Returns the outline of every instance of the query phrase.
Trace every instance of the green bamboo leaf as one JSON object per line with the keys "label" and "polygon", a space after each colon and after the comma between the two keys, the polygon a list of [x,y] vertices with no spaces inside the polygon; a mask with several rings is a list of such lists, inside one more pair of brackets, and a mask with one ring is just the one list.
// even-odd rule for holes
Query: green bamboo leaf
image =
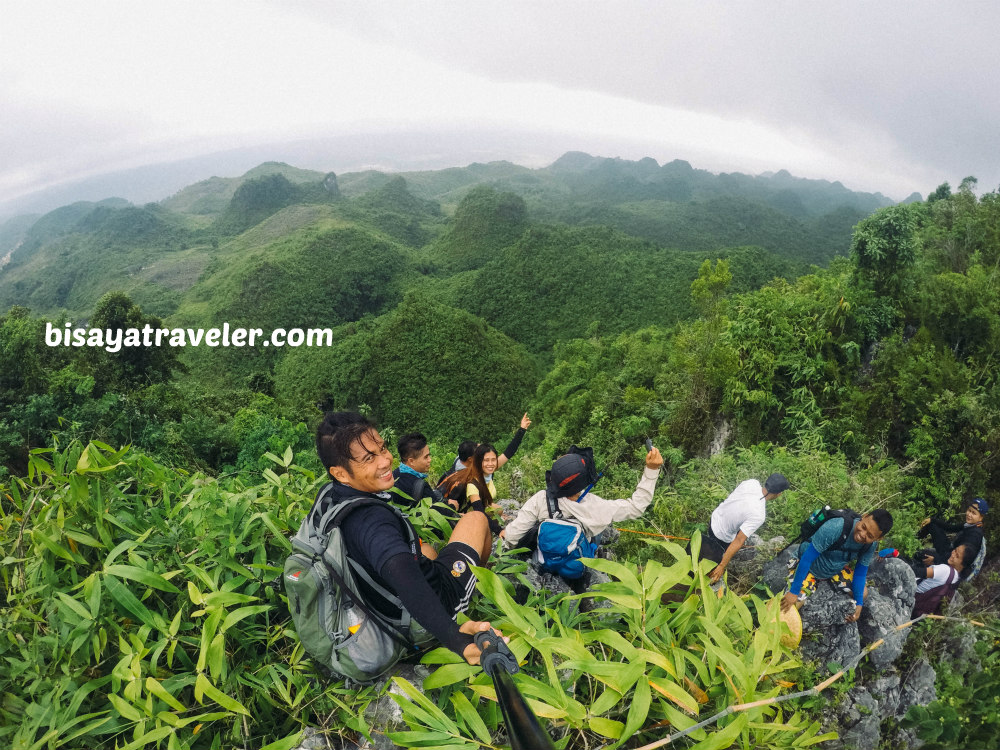
{"label": "green bamboo leaf", "polygon": [[172,620],[168,629],[168,635],[172,638],[176,637],[179,630],[181,619],[182,614],[182,610],[178,610]]}
{"label": "green bamboo leaf", "polygon": [[734,743],[741,733],[746,727],[748,719],[746,713],[740,713],[733,721],[719,731],[712,733],[704,740],[692,746],[689,750],[720,750],[723,748],[728,748]]}
{"label": "green bamboo leaf", "polygon": [[[424,711],[430,719],[426,724],[445,732],[458,734],[458,726],[438,707],[404,678],[394,677],[391,679],[414,707],[418,707]],[[407,700],[398,701],[405,712]],[[394,699],[402,698],[393,694]]]}
{"label": "green bamboo leaf", "polygon": [[584,640],[588,643],[596,641],[616,650],[623,655],[626,660],[632,660],[636,658],[639,653],[638,649],[626,640],[622,634],[614,630],[606,629],[584,634]]}
{"label": "green bamboo leaf", "polygon": [[266,481],[276,486],[280,487],[281,483],[279,477],[270,469],[265,469],[262,473]]}
{"label": "green bamboo leaf", "polygon": [[303,732],[300,731],[281,739],[270,743],[261,747],[260,750],[290,750],[296,747],[301,743]]}
{"label": "green bamboo leaf", "polygon": [[213,679],[217,680],[221,678],[225,653],[225,635],[220,632],[215,635],[210,644],[207,653],[207,662],[209,670]]}
{"label": "green bamboo leaf", "polygon": [[88,602],[92,618],[96,618],[99,614],[102,594],[102,589],[101,576],[95,572],[88,579],[90,582],[90,590],[88,598]]}
{"label": "green bamboo leaf", "polygon": [[105,575],[105,585],[111,597],[123,608],[132,615],[134,619],[153,628],[161,629],[153,615],[121,581],[112,575]]}
{"label": "green bamboo leaf", "polygon": [[588,558],[582,560],[586,566],[592,568],[612,576],[628,586],[631,591],[638,593],[642,592],[643,588],[634,572],[634,566],[631,568],[621,563],[601,558]]}
{"label": "green bamboo leaf", "polygon": [[57,595],[62,602],[74,613],[83,619],[93,621],[93,617],[91,613],[83,604],[62,592],[57,592]]}
{"label": "green bamboo leaf", "polygon": [[134,547],[138,546],[136,540],[132,539],[127,539],[116,545],[109,553],[104,562],[104,567],[106,568],[111,565],[116,558],[122,553]]}
{"label": "green bamboo leaf", "polygon": [[200,648],[196,669],[200,672],[206,668],[209,654],[209,649],[217,631],[218,626],[225,610],[217,608],[212,610],[204,622],[202,628]]}
{"label": "green bamboo leaf", "polygon": [[31,537],[34,543],[39,543],[55,555],[70,562],[81,565],[86,564],[84,558],[59,544],[56,540],[35,527],[31,532]]}
{"label": "green bamboo leaf", "polygon": [[91,535],[83,532],[71,529],[64,529],[64,534],[78,543],[93,547],[99,547],[103,546],[102,543]]}
{"label": "green bamboo leaf", "polygon": [[[658,705],[660,711],[661,709],[667,721],[678,730],[683,731],[698,723],[698,719],[682,712],[669,703],[661,700]],[[699,729],[694,731],[688,736],[695,741],[700,741],[709,735],[705,729]]]}
{"label": "green bamboo leaf", "polygon": [[134,750],[156,742],[172,734],[176,730],[170,726],[161,726],[145,733],[137,739],[121,748],[121,750]]}
{"label": "green bamboo leaf", "polygon": [[[396,745],[408,748],[418,748],[425,747],[443,750],[449,750],[453,748],[469,748],[471,743],[463,739],[441,731],[410,731],[406,732],[391,732],[386,735]],[[474,744],[478,748],[478,743]]]}
{"label": "green bamboo leaf", "polygon": [[502,579],[490,570],[476,566],[473,569],[477,579],[477,587],[484,596],[498,606],[515,629],[532,636],[545,631],[544,624],[536,613],[515,603],[504,587]]}
{"label": "green bamboo leaf", "polygon": [[602,736],[612,739],[617,739],[621,737],[625,725],[621,722],[605,718],[595,717],[588,722],[591,730]]}
{"label": "green bamboo leaf", "polygon": [[105,567],[103,572],[107,575],[111,575],[132,580],[152,588],[166,592],[179,594],[180,590],[160,575],[151,571],[132,565],[113,564]]}
{"label": "green bamboo leaf", "polygon": [[248,617],[262,613],[271,609],[273,609],[273,605],[257,605],[238,608],[228,613],[220,629],[220,633],[225,633],[228,629],[240,621]]}
{"label": "green bamboo leaf", "polygon": [[143,718],[143,714],[132,704],[116,694],[110,693],[107,698],[112,704],[117,712],[124,718],[130,721],[137,722]]}
{"label": "green bamboo leaf", "polygon": [[491,735],[485,724],[478,714],[473,706],[464,693],[460,692],[452,693],[451,702],[464,722],[466,726],[482,744],[486,745],[490,744],[491,739]]}
{"label": "green bamboo leaf", "polygon": [[686,710],[696,716],[699,712],[699,706],[696,699],[677,684],[663,678],[651,678],[650,683],[658,692]]}
{"label": "green bamboo leaf", "polygon": [[610,710],[622,699],[624,695],[610,688],[602,690],[594,702],[589,708],[590,713],[597,716],[607,713]]}
{"label": "green bamboo leaf", "polygon": [[260,600],[254,596],[227,591],[214,591],[202,595],[203,604],[206,608],[215,607],[227,607],[236,604],[243,604]]}
{"label": "green bamboo leaf", "polygon": [[624,728],[620,736],[621,740],[611,747],[618,747],[639,730],[646,720],[651,703],[651,692],[648,680],[640,679],[637,683],[628,712]]}
{"label": "green bamboo leaf", "polygon": [[272,461],[273,462],[278,465],[284,466],[282,459],[277,456],[273,453],[269,452],[265,452],[262,457]]}
{"label": "green bamboo leaf", "polygon": [[284,467],[288,467],[292,462],[294,455],[291,445],[285,447],[286,448],[283,455],[282,464]]}
{"label": "green bamboo leaf", "polygon": [[440,667],[426,677],[423,682],[423,686],[425,690],[438,688],[464,681],[481,671],[481,667],[470,665],[463,661],[461,664],[447,664]]}
{"label": "green bamboo leaf", "polygon": [[425,654],[421,660],[421,664],[466,664],[465,660],[450,649],[443,647],[438,647]]}
{"label": "green bamboo leaf", "polygon": [[[207,697],[219,705],[231,712],[243,714],[249,716],[250,712],[238,701],[222,692],[212,684],[204,673],[199,673],[196,682],[195,688],[196,700],[199,694],[203,697]],[[203,704],[203,699],[198,702]]]}
{"label": "green bamboo leaf", "polygon": [[165,689],[160,682],[151,677],[147,677],[145,684],[146,690],[153,695],[166,703],[172,708],[178,711],[183,712],[187,710],[185,706]]}

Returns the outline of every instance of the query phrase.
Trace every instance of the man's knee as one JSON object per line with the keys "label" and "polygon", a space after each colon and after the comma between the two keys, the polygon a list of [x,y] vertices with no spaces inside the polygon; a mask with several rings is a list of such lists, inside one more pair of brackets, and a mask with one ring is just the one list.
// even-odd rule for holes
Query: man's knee
{"label": "man's knee", "polygon": [[451,542],[456,541],[465,543],[480,552],[481,557],[487,555],[492,543],[492,538],[489,526],[489,520],[485,514],[480,511],[470,511],[462,516],[456,525],[449,540]]}

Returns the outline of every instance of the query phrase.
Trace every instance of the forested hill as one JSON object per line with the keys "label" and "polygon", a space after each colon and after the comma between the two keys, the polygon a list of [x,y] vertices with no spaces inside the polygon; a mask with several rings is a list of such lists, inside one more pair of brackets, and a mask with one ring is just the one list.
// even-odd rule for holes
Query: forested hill
{"label": "forested hill", "polygon": [[[275,245],[302,243],[300,233],[351,225],[375,241],[388,241],[402,251],[418,273],[436,276],[477,267],[519,238],[529,224],[610,228],[672,254],[727,255],[728,248],[754,246],[772,253],[784,263],[779,273],[795,273],[808,263],[826,264],[833,256],[846,253],[851,227],[866,214],[890,203],[883,195],[851,192],[838,183],[793,178],[786,172],[754,177],[738,174],[713,175],[679,160],[660,166],[651,158],[635,162],[568,153],[549,167],[534,170],[503,162],[399,175],[368,172],[336,176],[268,162],[236,179],[213,178],[193,185],[156,205],[132,206],[118,199],[69,205],[39,217],[18,217],[0,227],[0,310],[16,304],[50,316],[64,312],[78,321],[87,318],[100,294],[117,289],[127,291],[149,311],[166,317],[193,300],[204,301],[215,293],[218,268],[244,273],[259,262],[274,262]],[[474,200],[461,217],[457,209],[475,187],[487,186],[508,197],[506,228],[494,228],[487,212],[476,218]],[[678,274],[690,282],[693,259]],[[208,307],[214,313],[230,304],[228,298]],[[207,282],[209,289],[193,289],[198,281]]]}

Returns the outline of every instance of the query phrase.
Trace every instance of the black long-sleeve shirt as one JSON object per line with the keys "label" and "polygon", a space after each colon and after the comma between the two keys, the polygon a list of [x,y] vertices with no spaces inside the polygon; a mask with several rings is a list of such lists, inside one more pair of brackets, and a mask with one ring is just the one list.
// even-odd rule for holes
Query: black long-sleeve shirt
{"label": "black long-sleeve shirt", "polygon": [[[348,556],[359,563],[376,583],[395,594],[412,617],[445,646],[459,654],[473,641],[471,636],[461,633],[451,613],[446,609],[432,586],[432,582],[443,573],[432,562],[418,551],[414,554],[407,542],[407,535],[398,516],[386,506],[371,505],[352,511],[342,522],[341,527]],[[359,592],[367,604],[389,617],[397,618],[401,612],[362,580],[358,578]],[[334,502],[355,497],[370,497],[385,502],[384,498],[335,483],[332,494]]]}

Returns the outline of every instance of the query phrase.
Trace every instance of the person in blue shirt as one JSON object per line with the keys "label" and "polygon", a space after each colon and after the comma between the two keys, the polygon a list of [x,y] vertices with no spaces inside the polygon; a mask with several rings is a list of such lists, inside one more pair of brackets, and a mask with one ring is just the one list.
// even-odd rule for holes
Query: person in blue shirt
{"label": "person in blue shirt", "polygon": [[[874,558],[878,541],[891,530],[893,523],[892,515],[884,509],[877,509],[851,522],[843,518],[832,518],[824,523],[809,540],[803,542],[799,549],[799,561],[787,593],[782,597],[781,608],[785,610],[792,606],[801,607],[804,600],[803,586],[809,573],[819,581],[832,579],[840,574],[850,563],[856,561],[851,588],[856,606],[854,612],[845,618],[845,622],[856,622],[860,617],[863,606],[868,569]],[[844,523],[852,523],[851,529],[845,538],[844,533]]]}

